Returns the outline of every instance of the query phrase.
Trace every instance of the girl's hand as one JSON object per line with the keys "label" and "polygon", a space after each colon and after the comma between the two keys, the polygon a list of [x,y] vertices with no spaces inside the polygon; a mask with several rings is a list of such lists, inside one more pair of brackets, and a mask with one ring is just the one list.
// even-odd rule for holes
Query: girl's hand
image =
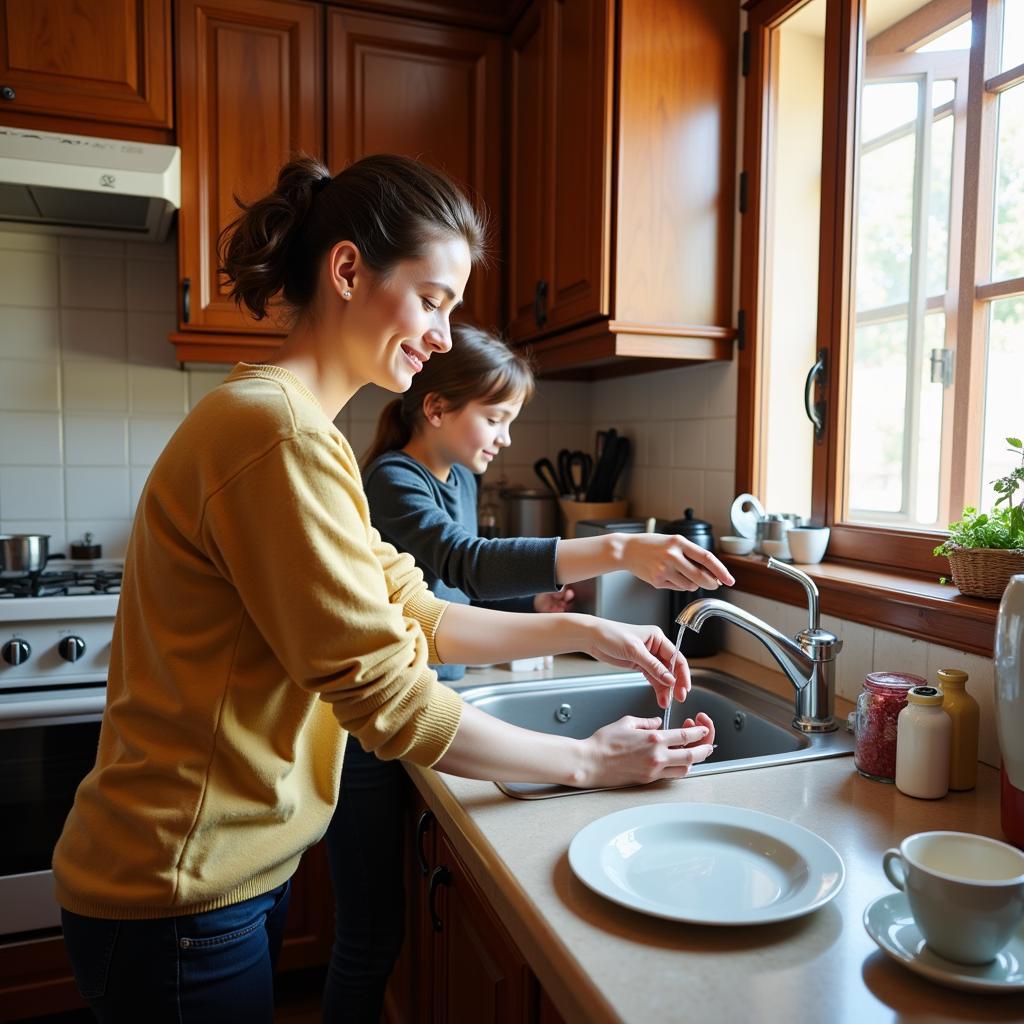
{"label": "girl's hand", "polygon": [[733,585],[735,580],[724,565],[709,551],[678,535],[652,534],[626,534],[622,561],[624,566],[638,578],[655,587],[691,591],[701,588],[716,589],[720,584]]}
{"label": "girl's hand", "polygon": [[714,744],[716,734],[714,724],[710,717],[701,711],[697,714],[696,719],[686,718],[683,724],[683,728],[687,729],[695,727],[704,727],[708,729],[708,734],[704,742],[710,744]]}
{"label": "girl's hand", "polygon": [[593,617],[589,621],[590,642],[583,650],[598,660],[615,666],[642,672],[655,690],[659,706],[666,707],[670,693],[677,702],[684,702],[691,686],[689,666],[684,656],[677,653],[674,646],[657,626],[629,624]]}
{"label": "girl's hand", "polygon": [[623,786],[649,783],[663,779],[677,779],[686,776],[691,765],[704,761],[712,753],[711,738],[714,726],[694,725],[681,729],[661,730],[659,718],[644,719],[627,716],[595,732],[586,740],[580,741],[584,748],[584,767],[575,784],[583,788]]}
{"label": "girl's hand", "polygon": [[541,613],[551,613],[566,612],[571,610],[575,595],[571,588],[567,587],[558,592],[539,594],[534,597],[534,611]]}

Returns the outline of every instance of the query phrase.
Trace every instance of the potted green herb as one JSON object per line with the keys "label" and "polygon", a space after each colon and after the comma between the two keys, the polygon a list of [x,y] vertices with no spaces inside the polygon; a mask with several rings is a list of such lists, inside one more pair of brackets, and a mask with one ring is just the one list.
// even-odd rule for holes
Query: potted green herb
{"label": "potted green herb", "polygon": [[[960,520],[950,524],[950,536],[945,542],[934,549],[934,554],[948,556],[953,582],[964,595],[1000,599],[1013,574],[1024,573],[1024,446],[1019,438],[1006,438],[1011,454],[1021,454],[1022,464],[1003,477],[992,482],[994,490],[999,495],[991,512],[987,514],[966,506]],[[1020,503],[1013,504],[1018,489],[1023,493]]]}

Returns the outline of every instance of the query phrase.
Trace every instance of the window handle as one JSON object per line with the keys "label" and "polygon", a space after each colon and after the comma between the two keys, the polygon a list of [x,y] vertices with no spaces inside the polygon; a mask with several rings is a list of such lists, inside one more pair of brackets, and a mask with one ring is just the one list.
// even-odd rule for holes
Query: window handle
{"label": "window handle", "polygon": [[814,402],[813,395],[816,380],[823,391],[824,387],[827,359],[827,349],[820,349],[817,360],[808,373],[805,384],[804,395],[804,403],[806,415],[813,425],[815,441],[820,441],[824,433],[826,406],[824,399]]}

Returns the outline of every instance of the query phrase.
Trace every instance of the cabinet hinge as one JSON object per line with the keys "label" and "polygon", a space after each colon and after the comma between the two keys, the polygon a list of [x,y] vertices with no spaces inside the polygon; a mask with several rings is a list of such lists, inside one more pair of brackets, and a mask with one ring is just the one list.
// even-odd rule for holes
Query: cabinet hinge
{"label": "cabinet hinge", "polygon": [[745,77],[749,75],[750,67],[750,35],[749,30],[744,30],[742,37],[742,48],[741,67],[742,75]]}
{"label": "cabinet hinge", "polygon": [[736,339],[738,349],[742,351],[745,347],[746,335],[746,317],[745,310],[741,308],[737,313],[737,322]]}
{"label": "cabinet hinge", "polygon": [[743,214],[747,212],[748,196],[748,177],[746,171],[742,171],[739,176],[738,189],[738,208],[740,213]]}

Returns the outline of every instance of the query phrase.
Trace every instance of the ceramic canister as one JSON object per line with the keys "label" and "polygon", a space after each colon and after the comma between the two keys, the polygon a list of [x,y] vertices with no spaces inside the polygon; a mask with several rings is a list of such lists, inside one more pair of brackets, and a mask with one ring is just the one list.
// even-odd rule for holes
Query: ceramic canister
{"label": "ceramic canister", "polygon": [[1003,772],[1001,814],[1003,832],[1011,843],[1024,848],[1024,574],[1012,576],[1001,601],[997,621],[994,654],[995,682],[995,712]]}

